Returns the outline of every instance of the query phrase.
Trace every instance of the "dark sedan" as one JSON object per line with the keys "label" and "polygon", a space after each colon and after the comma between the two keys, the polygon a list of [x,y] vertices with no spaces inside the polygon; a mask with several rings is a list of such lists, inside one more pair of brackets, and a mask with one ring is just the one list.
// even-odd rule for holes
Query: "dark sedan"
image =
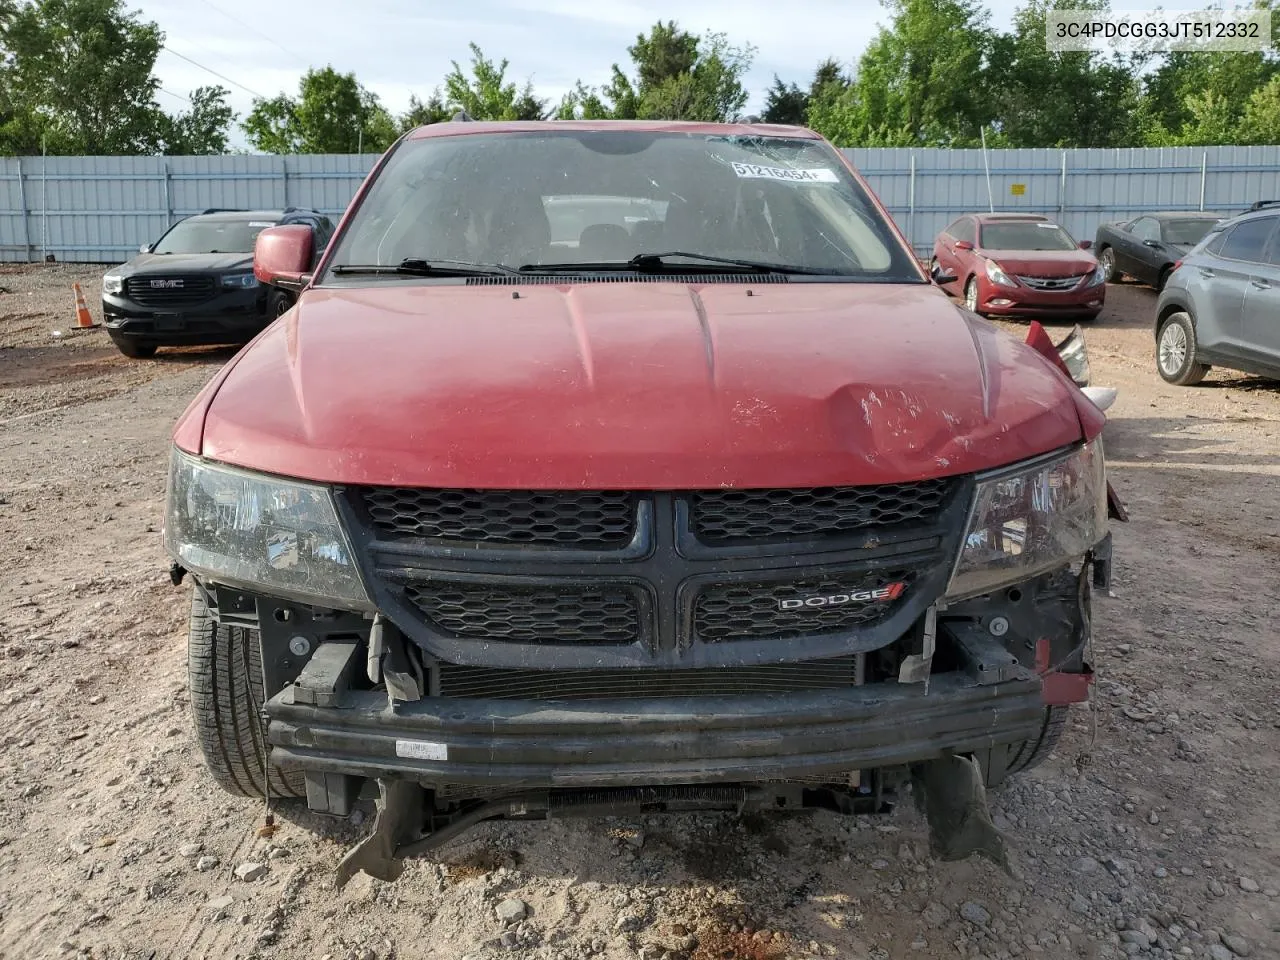
{"label": "dark sedan", "polygon": [[1176,262],[1208,233],[1221,219],[1218,214],[1194,211],[1149,213],[1126,222],[1100,224],[1096,232],[1093,250],[1106,271],[1108,282],[1118,281],[1125,274],[1158,290],[1162,289]]}

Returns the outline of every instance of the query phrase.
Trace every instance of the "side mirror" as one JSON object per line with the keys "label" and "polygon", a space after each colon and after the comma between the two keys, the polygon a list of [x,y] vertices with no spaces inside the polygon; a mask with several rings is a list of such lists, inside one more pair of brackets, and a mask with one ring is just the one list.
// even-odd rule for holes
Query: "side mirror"
{"label": "side mirror", "polygon": [[1083,250],[1087,250],[1091,249],[1093,245],[1093,241],[1087,240],[1083,240],[1079,242],[1079,248]]}
{"label": "side mirror", "polygon": [[1161,242],[1156,240],[1151,239],[1142,240],[1144,245],[1153,248],[1158,248],[1162,246]]}
{"label": "side mirror", "polygon": [[151,252],[153,248],[153,244],[149,243],[143,243],[139,248],[139,253],[143,254],[147,254]]}
{"label": "side mirror", "polygon": [[270,227],[262,230],[256,238],[253,264],[255,277],[262,283],[293,291],[301,290],[310,278],[307,274],[312,265],[314,249],[313,229],[309,226],[297,224]]}
{"label": "side mirror", "polygon": [[960,240],[955,243],[955,249],[965,251],[970,251],[974,249],[974,244],[968,241]]}
{"label": "side mirror", "polygon": [[940,265],[932,270],[930,275],[933,283],[937,285],[942,285],[956,282],[957,278],[955,274],[946,272]]}

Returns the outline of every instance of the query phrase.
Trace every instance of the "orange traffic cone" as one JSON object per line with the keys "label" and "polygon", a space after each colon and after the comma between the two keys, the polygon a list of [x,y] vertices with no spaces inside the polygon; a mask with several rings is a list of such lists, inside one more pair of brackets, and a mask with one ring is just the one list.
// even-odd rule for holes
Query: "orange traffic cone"
{"label": "orange traffic cone", "polygon": [[91,329],[100,326],[93,319],[88,308],[81,286],[77,283],[73,283],[73,290],[75,294],[76,322],[77,329]]}

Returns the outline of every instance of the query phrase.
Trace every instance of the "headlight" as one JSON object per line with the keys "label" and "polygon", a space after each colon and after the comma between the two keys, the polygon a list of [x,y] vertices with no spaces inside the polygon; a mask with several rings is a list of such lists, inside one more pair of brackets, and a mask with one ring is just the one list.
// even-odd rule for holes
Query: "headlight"
{"label": "headlight", "polygon": [[1074,382],[1079,386],[1083,387],[1089,385],[1091,378],[1091,373],[1084,336],[1080,328],[1076,326],[1066,340],[1057,347],[1059,355],[1066,365]]}
{"label": "headlight", "polygon": [[1107,521],[1106,485],[1101,437],[1067,455],[1032,467],[1007,471],[979,482],[961,551],[946,597],[952,601],[983,594],[1049,571],[1082,557],[1105,536]]}
{"label": "headlight", "polygon": [[120,294],[123,288],[123,278],[118,275],[107,274],[103,276],[102,288],[103,294]]}
{"label": "headlight", "polygon": [[252,288],[257,286],[258,282],[255,276],[251,271],[247,273],[242,273],[223,275],[221,281],[223,287],[232,288]]}
{"label": "headlight", "polygon": [[987,259],[985,269],[986,275],[992,282],[1002,286],[1013,287],[1018,286],[999,265],[994,261]]}
{"label": "headlight", "polygon": [[184,567],[215,581],[254,588],[261,587],[278,596],[340,608],[371,609],[371,603],[355,565],[351,547],[339,523],[330,491],[326,487],[281,479],[208,463],[175,449],[172,453],[164,531],[165,547]]}
{"label": "headlight", "polygon": [[1105,268],[1100,264],[1090,276],[1086,284],[1087,288],[1099,285],[1105,282],[1106,276]]}

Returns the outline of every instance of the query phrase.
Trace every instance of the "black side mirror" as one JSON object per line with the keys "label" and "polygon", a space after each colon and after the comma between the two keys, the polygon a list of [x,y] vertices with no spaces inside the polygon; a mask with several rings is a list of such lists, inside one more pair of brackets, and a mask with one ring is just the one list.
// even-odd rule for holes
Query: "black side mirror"
{"label": "black side mirror", "polygon": [[931,272],[931,278],[933,282],[938,285],[942,285],[956,282],[957,278],[954,274],[946,272],[941,266],[937,266]]}
{"label": "black side mirror", "polygon": [[1142,241],[1144,245],[1152,248],[1159,248],[1163,245],[1160,241],[1152,239],[1147,239]]}

